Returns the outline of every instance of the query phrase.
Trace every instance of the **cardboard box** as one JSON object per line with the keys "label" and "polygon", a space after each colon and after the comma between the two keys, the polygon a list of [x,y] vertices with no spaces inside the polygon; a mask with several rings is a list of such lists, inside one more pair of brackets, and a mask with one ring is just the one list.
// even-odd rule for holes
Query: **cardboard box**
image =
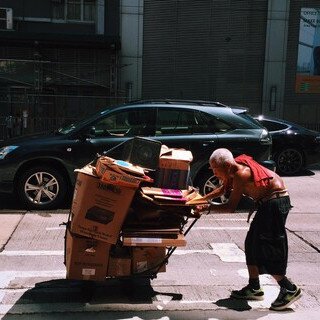
{"label": "cardboard box", "polygon": [[117,245],[112,245],[110,252],[109,258],[109,262],[107,276],[113,277],[130,276],[131,274],[132,251],[132,248],[128,247],[124,247]]}
{"label": "cardboard box", "polygon": [[162,247],[168,247],[166,246],[179,247],[186,246],[186,242],[185,238],[183,234],[179,234],[177,238],[169,238],[157,237],[159,238],[153,237],[141,237],[137,236],[135,237],[127,236],[123,236],[122,240],[124,246],[141,246]]}
{"label": "cardboard box", "polygon": [[114,257],[110,256],[109,259],[109,263],[108,267],[107,276],[113,277],[130,276],[131,274],[131,257],[126,257],[128,258],[122,257]]}
{"label": "cardboard box", "polygon": [[141,176],[139,177],[131,175],[127,172],[125,172],[118,166],[114,163],[114,159],[107,157],[99,157],[96,164],[95,171],[96,175],[103,181],[107,183],[110,183],[127,187],[138,188],[141,180],[143,180]]}
{"label": "cardboard box", "polygon": [[155,272],[166,272],[166,263],[164,262],[166,255],[166,247],[133,247],[132,264],[132,273],[135,274],[143,272],[146,272],[147,274],[151,274]]}
{"label": "cardboard box", "polygon": [[89,280],[100,281],[105,280],[108,264],[109,252],[111,245],[94,239],[75,235],[68,230],[67,229],[66,242],[66,257],[67,279],[80,280]]}
{"label": "cardboard box", "polygon": [[129,187],[121,185],[122,178],[120,174],[114,172],[110,172],[110,183],[103,182],[98,177],[94,175],[90,166],[87,166],[77,171],[77,177],[71,210],[72,215],[71,224],[71,231],[77,234],[93,238],[113,244],[117,242],[121,228],[126,216],[134,195],[136,191],[136,187]]}
{"label": "cardboard box", "polygon": [[159,161],[159,167],[156,172],[155,181],[155,185],[156,187],[176,189],[187,189],[189,176],[190,172],[190,164],[193,159],[192,153],[190,151],[183,149],[168,149],[167,151],[161,154]]}

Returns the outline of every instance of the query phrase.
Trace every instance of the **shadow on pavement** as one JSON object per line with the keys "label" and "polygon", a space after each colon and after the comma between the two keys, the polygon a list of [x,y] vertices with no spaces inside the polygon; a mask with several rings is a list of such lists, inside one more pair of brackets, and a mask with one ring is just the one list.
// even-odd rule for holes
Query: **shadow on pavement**
{"label": "shadow on pavement", "polygon": [[155,295],[162,295],[169,296],[171,300],[182,300],[182,294],[154,291],[151,285],[150,279],[142,279],[128,279],[124,280],[118,279],[108,279],[104,282],[84,281],[76,281],[63,279],[46,281],[37,283],[34,287],[28,290],[18,299],[14,305],[2,319],[11,319],[11,315],[21,312],[21,307],[25,307],[29,304],[34,308],[41,312],[46,312],[46,308],[48,308],[48,304],[52,304],[53,309],[57,303],[76,303],[80,308],[85,307],[85,304],[90,303],[91,306],[103,304],[151,304]]}
{"label": "shadow on pavement", "polygon": [[[0,210],[14,210],[25,211],[29,211],[27,207],[19,202],[19,200],[17,196],[12,194],[0,193]],[[66,200],[64,204],[59,208],[56,210],[63,209],[69,209],[71,205],[71,196],[66,199]]]}
{"label": "shadow on pavement", "polygon": [[246,300],[235,299],[231,298],[224,298],[226,299],[221,299],[216,301],[215,304],[220,307],[222,307],[233,310],[238,311],[246,311],[252,309],[251,307]]}
{"label": "shadow on pavement", "polygon": [[[224,298],[226,299],[222,299],[215,301],[217,302],[213,303],[220,307],[226,308],[231,310],[240,311],[247,311],[252,309],[253,308],[249,305],[247,300],[236,299],[232,298]],[[280,311],[276,311],[270,310],[270,313],[279,313],[283,314],[288,313],[294,313],[294,311],[292,308],[288,308],[278,312]]]}

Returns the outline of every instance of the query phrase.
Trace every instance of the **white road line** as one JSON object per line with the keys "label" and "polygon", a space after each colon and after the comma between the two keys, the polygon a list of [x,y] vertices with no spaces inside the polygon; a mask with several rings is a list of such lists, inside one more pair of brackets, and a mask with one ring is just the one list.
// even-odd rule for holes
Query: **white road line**
{"label": "white road line", "polygon": [[5,250],[1,252],[0,251],[0,256],[57,256],[64,255],[64,251],[62,250],[58,250],[48,251],[50,250],[29,251],[23,250],[25,251],[13,251]]}
{"label": "white road line", "polygon": [[245,262],[245,255],[244,253],[236,244],[232,243],[210,243],[210,245],[214,254],[218,255],[221,260],[227,262]]}
{"label": "white road line", "polygon": [[209,218],[205,220],[218,221],[247,221],[247,218]]}
{"label": "white road line", "polygon": [[193,227],[192,230],[248,230],[248,227]]}
{"label": "white road line", "polygon": [[199,249],[200,250],[192,249],[177,249],[172,253],[175,255],[183,255],[199,253],[202,254],[214,254],[214,252],[210,249],[205,250]]}
{"label": "white road line", "polygon": [[64,226],[60,226],[62,227],[47,227],[46,229],[47,231],[62,230],[66,230],[66,227]]}

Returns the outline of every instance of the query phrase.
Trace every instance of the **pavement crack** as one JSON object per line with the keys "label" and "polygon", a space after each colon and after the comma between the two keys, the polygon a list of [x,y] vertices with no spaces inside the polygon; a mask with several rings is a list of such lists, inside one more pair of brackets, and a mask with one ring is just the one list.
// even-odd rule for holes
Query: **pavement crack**
{"label": "pavement crack", "polygon": [[305,239],[297,233],[294,231],[287,228],[286,228],[289,232],[293,234],[309,246],[319,253],[320,253],[320,249]]}

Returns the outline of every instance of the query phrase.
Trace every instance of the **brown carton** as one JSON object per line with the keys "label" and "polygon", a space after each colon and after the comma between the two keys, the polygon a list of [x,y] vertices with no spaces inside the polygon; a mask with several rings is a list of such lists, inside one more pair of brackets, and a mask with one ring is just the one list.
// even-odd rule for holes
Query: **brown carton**
{"label": "brown carton", "polygon": [[130,276],[131,274],[131,258],[129,257],[114,257],[110,256],[109,258],[109,262],[107,276],[113,277]]}
{"label": "brown carton", "polygon": [[132,268],[132,273],[135,274],[144,272],[145,273],[151,274],[155,272],[165,272],[166,270],[165,256],[166,256],[166,247],[133,247]]}
{"label": "brown carton", "polygon": [[161,154],[159,161],[159,167],[156,172],[155,181],[155,186],[162,188],[181,189],[187,189],[189,176],[190,172],[190,163],[193,159],[192,153],[190,151],[183,149],[171,149],[167,148],[166,151]]}
{"label": "brown carton", "polygon": [[107,276],[113,277],[130,276],[131,274],[132,247],[124,247],[118,245],[118,244],[112,246],[110,252],[109,258],[109,262]]}
{"label": "brown carton", "polygon": [[90,166],[87,166],[77,171],[77,177],[71,210],[72,214],[71,225],[71,231],[77,234],[93,238],[113,244],[117,242],[122,225],[125,219],[137,187],[139,183],[136,186],[128,187],[126,182],[125,186],[121,184],[123,177],[119,174],[115,172],[109,172],[110,182],[102,182],[98,177],[94,175]]}
{"label": "brown carton", "polygon": [[100,281],[105,280],[108,264],[108,260],[110,245],[104,242],[98,241],[94,239],[75,235],[68,230],[67,229],[66,242],[66,257],[67,279],[80,280],[89,280]]}

